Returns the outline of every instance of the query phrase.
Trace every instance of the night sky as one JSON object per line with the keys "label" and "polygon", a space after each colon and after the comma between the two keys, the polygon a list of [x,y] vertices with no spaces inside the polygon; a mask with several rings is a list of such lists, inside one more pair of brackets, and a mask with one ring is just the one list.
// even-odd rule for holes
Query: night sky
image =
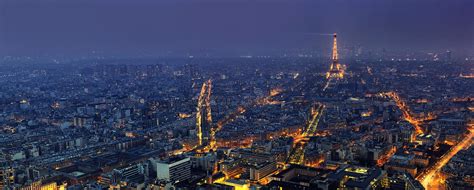
{"label": "night sky", "polygon": [[330,39],[312,33],[339,33],[340,43],[347,46],[358,45],[371,49],[403,50],[444,50],[448,49],[474,55],[474,1],[470,0],[153,0],[0,0],[0,55],[39,55],[43,54],[62,55],[78,55],[93,51],[97,51],[112,54],[127,54],[131,55],[142,52],[181,51],[216,49],[228,51],[253,51],[296,48],[326,48]]}

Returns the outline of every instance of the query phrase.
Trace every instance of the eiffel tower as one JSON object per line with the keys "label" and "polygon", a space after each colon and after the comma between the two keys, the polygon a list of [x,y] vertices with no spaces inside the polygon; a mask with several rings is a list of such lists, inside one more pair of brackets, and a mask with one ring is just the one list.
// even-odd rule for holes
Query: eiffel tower
{"label": "eiffel tower", "polygon": [[338,56],[337,43],[337,35],[338,34],[334,33],[333,38],[333,42],[332,55],[331,60],[332,58],[332,62],[330,66],[330,70],[327,72],[326,77],[328,79],[334,79],[338,80],[343,78],[344,76],[344,69],[339,62]]}

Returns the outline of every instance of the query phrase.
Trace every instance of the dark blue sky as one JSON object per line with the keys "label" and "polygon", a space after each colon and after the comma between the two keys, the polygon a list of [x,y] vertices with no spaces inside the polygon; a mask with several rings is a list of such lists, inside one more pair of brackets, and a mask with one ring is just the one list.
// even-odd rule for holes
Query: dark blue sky
{"label": "dark blue sky", "polygon": [[371,49],[404,50],[440,50],[449,49],[474,55],[474,1],[470,0],[153,0],[0,0],[0,55],[36,55],[40,54],[67,55],[80,55],[94,50],[111,54],[133,54],[141,52],[181,51],[209,49],[219,49],[229,51],[298,48],[326,48],[329,40],[321,36],[307,35],[307,33],[339,33],[341,43],[347,45],[360,45]]}

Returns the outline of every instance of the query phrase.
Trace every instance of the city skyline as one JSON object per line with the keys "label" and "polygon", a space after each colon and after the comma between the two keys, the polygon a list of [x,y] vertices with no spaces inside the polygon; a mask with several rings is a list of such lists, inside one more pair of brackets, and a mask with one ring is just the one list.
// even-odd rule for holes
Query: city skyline
{"label": "city skyline", "polygon": [[320,190],[445,190],[474,188],[474,82],[474,55],[472,51],[472,28],[469,9],[474,3],[461,0],[380,1],[368,0],[355,1],[263,0],[193,0],[162,1],[140,0],[64,1],[0,0],[0,190]]}

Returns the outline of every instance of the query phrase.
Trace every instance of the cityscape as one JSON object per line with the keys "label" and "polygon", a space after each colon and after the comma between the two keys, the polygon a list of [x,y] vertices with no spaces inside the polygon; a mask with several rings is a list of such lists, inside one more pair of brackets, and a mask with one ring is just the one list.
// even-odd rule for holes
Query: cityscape
{"label": "cityscape", "polygon": [[[0,190],[90,190],[101,189],[122,190],[291,190],[295,189],[312,190],[455,190],[474,189],[474,100],[474,23],[470,20],[471,25],[464,28],[471,36],[457,36],[468,43],[469,48],[406,49],[399,51],[355,43],[345,31],[313,32],[312,38],[305,38],[305,44],[319,43],[320,47],[283,48],[269,51],[255,51],[250,48],[244,51],[206,49],[197,51],[170,50],[159,54],[109,54],[94,50],[78,56],[71,56],[67,46],[62,47],[64,55],[50,53],[18,54],[6,35],[1,38],[0,57]],[[0,15],[0,32],[14,29],[2,29],[11,17]],[[184,0],[178,6],[199,6]],[[473,2],[457,1],[462,6],[474,6]],[[3,3],[5,9],[16,7],[16,3]],[[204,0],[212,5],[216,1]]]}

